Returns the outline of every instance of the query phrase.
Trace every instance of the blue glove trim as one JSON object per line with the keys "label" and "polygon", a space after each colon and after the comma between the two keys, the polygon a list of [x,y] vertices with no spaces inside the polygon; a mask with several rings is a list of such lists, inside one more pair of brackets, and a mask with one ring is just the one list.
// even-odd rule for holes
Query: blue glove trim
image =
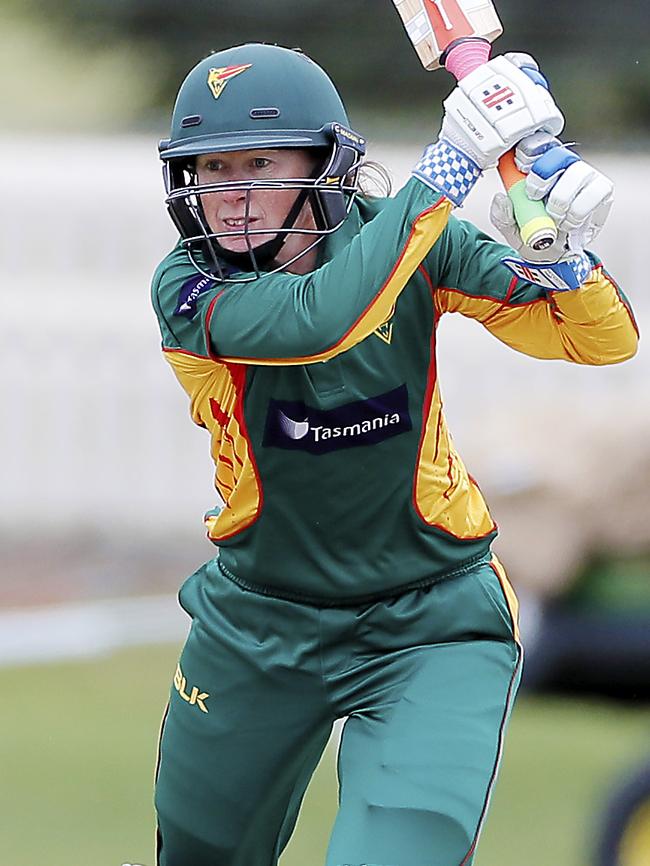
{"label": "blue glove trim", "polygon": [[563,146],[557,146],[546,150],[532,165],[530,171],[545,180],[547,180],[560,172],[565,170],[574,163],[580,161],[580,157],[569,149]]}
{"label": "blue glove trim", "polygon": [[412,174],[429,187],[443,194],[456,206],[460,206],[474,185],[481,175],[481,169],[472,159],[445,140],[441,140],[428,146],[420,160],[413,169]]}
{"label": "blue glove trim", "polygon": [[568,291],[577,289],[585,283],[593,268],[593,264],[584,252],[566,255],[560,262],[548,264],[540,264],[527,262],[519,259],[507,257],[501,259],[502,263],[521,279],[533,283],[551,291]]}

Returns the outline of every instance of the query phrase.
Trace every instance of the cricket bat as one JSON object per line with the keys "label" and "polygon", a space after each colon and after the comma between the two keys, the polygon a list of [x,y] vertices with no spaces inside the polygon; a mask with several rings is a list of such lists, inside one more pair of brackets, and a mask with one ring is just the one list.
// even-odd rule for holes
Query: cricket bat
{"label": "cricket bat", "polygon": [[[400,15],[410,39],[424,67],[429,70],[445,67],[459,80],[490,59],[491,44],[504,30],[491,0],[392,0]],[[541,201],[530,201],[525,190],[525,175],[517,168],[512,149],[500,159],[498,169],[505,187],[513,204],[516,217],[524,244],[536,250],[544,250],[557,240],[557,228]],[[496,93],[494,99],[500,99]]]}

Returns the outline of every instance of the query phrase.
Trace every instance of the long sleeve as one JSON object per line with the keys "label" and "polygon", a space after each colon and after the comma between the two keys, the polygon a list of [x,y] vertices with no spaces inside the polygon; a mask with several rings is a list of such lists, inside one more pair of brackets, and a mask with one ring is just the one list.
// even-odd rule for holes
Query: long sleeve
{"label": "long sleeve", "polygon": [[497,243],[468,223],[452,220],[439,247],[428,262],[437,313],[458,312],[479,321],[502,342],[523,353],[542,359],[561,359],[581,364],[600,365],[618,363],[635,355],[638,339],[638,331],[628,300],[594,255],[590,255],[594,267],[586,283],[576,291],[550,292],[515,277],[500,261],[503,256],[513,254],[510,248]]}

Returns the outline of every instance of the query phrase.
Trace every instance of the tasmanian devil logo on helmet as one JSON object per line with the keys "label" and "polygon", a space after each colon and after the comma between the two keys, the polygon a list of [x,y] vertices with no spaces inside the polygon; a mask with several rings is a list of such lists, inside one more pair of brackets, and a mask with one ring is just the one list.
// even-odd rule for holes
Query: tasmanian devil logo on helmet
{"label": "tasmanian devil logo on helmet", "polygon": [[211,68],[208,73],[207,83],[215,99],[219,98],[230,79],[242,73],[251,68],[252,64],[245,64],[225,67]]}

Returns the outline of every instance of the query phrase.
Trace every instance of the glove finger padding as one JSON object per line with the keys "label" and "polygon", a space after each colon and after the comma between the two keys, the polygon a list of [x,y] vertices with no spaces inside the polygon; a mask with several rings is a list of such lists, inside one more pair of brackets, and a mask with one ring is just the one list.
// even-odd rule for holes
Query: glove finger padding
{"label": "glove finger padding", "polygon": [[607,217],[613,201],[614,189],[612,182],[604,175],[565,147],[558,147],[543,154],[531,167],[526,182],[527,194],[534,199],[544,199],[547,211],[556,222],[560,230],[572,234],[572,245],[578,242],[578,237],[573,236],[576,231],[583,233],[583,245],[590,242],[598,235]]}
{"label": "glove finger padding", "polygon": [[593,210],[589,224],[581,230],[584,236],[583,248],[589,245],[598,235],[602,229],[608,217],[613,204],[614,197],[612,193],[611,197],[604,200]]}
{"label": "glove finger padding", "polygon": [[593,222],[594,212],[598,209],[599,213],[607,206],[607,213],[613,201],[613,188],[611,183],[602,175],[583,163],[578,163],[567,170],[551,191],[547,201],[547,210],[563,230],[572,231]]}
{"label": "glove finger padding", "polygon": [[554,136],[546,132],[538,132],[528,136],[518,143],[515,150],[515,162],[520,171],[525,173],[529,173],[534,163],[546,152],[562,145],[561,141]]}
{"label": "glove finger padding", "polygon": [[522,246],[522,242],[514,213],[514,207],[508,196],[502,193],[496,193],[493,198],[490,207],[489,215],[492,223],[503,236],[510,247],[517,250]]}

